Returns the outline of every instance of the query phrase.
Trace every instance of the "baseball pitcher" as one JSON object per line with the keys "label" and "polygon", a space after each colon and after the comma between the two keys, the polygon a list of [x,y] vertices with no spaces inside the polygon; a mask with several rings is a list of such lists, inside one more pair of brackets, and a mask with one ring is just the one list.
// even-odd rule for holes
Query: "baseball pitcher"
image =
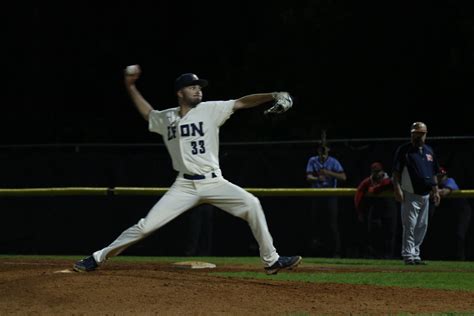
{"label": "baseball pitcher", "polygon": [[303,258],[299,256],[282,257],[278,254],[274,246],[260,202],[256,197],[225,179],[219,167],[219,129],[235,111],[260,105],[272,101],[276,103],[264,113],[282,113],[291,108],[293,101],[287,92],[264,93],[248,95],[235,100],[203,102],[202,89],[208,85],[208,81],[200,78],[191,73],[182,74],[175,80],[175,91],[179,106],[163,110],[154,110],[137,89],[135,83],[141,75],[141,68],[137,65],[126,67],[124,79],[126,88],[135,106],[147,122],[150,131],[160,134],[172,159],[173,168],[178,172],[178,176],[170,188],[152,208],[147,215],[125,231],[110,245],[75,263],[73,267],[75,271],[86,272],[95,270],[109,258],[117,255],[133,244],[141,240],[192,207],[202,203],[209,203],[231,214],[246,220],[259,246],[261,260],[267,274],[275,274],[282,269],[290,269],[297,266]]}

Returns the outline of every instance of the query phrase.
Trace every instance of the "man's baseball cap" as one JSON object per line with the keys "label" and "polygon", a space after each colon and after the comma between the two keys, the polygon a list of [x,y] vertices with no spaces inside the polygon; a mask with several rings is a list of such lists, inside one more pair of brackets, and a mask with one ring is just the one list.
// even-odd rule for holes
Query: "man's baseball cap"
{"label": "man's baseball cap", "polygon": [[382,163],[378,162],[375,162],[371,164],[370,168],[372,172],[378,172],[383,170],[383,166]]}
{"label": "man's baseball cap", "polygon": [[447,171],[445,167],[440,166],[439,168],[439,172],[438,175],[446,175],[447,173]]}
{"label": "man's baseball cap", "polygon": [[175,91],[178,91],[183,88],[188,86],[195,85],[200,85],[201,87],[205,87],[208,85],[208,81],[204,79],[199,79],[198,76],[192,73],[186,73],[182,74],[176,79],[175,84]]}
{"label": "man's baseball cap", "polygon": [[418,132],[423,133],[427,133],[427,127],[425,123],[421,122],[414,122],[411,126],[411,133]]}

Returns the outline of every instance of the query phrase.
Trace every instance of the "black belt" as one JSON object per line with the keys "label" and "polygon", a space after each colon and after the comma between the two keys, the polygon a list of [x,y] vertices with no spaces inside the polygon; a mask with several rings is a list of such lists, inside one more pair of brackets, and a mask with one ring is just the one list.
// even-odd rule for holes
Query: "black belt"
{"label": "black belt", "polygon": [[[201,180],[206,179],[206,176],[204,175],[195,175],[183,174],[183,178],[190,180]],[[218,176],[213,172],[211,175],[212,178],[216,178]]]}

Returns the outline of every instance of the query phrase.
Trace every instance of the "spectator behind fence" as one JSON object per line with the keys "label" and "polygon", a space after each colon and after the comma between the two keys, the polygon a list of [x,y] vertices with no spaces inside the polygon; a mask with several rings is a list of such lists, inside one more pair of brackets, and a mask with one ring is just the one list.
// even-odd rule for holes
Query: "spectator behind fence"
{"label": "spectator behind fence", "polygon": [[434,152],[432,148],[425,144],[427,133],[427,126],[422,122],[416,122],[411,125],[411,142],[406,143],[399,146],[396,151],[394,160],[393,179],[395,199],[401,203],[401,218],[403,230],[402,237],[402,249],[401,253],[406,265],[422,265],[427,264],[420,258],[420,247],[425,237],[428,226],[428,218],[430,199],[430,195],[435,205],[438,205],[440,201],[436,176],[439,171],[439,166]]}
{"label": "spectator behind fence", "polygon": [[384,170],[383,165],[379,162],[373,162],[370,167],[371,174],[362,181],[357,188],[354,200],[355,207],[358,215],[359,222],[366,223],[367,233],[368,237],[366,241],[367,245],[367,256],[372,257],[389,259],[394,257],[395,238],[397,223],[397,210],[395,201],[392,196],[367,198],[366,194],[371,193],[376,195],[388,190],[392,191],[392,180]]}
{"label": "spectator behind fence", "polygon": [[[446,254],[448,259],[462,260],[466,260],[466,236],[468,231],[471,218],[472,209],[466,198],[457,198],[443,199],[443,202],[439,206],[435,216],[441,216],[443,219],[442,223],[444,232],[448,235],[448,241],[450,236],[455,237],[450,239],[455,243],[450,245]],[[442,197],[447,197],[454,191],[459,190],[459,187],[456,182],[452,177],[449,177],[446,168],[440,166],[440,172],[437,176],[438,180],[439,192]]]}
{"label": "spectator behind fence", "polygon": [[[311,211],[309,216],[311,233],[310,239],[312,251],[319,256],[338,257],[341,255],[340,250],[340,237],[338,227],[338,198],[334,196],[326,196],[322,197],[313,197]],[[306,172],[307,174],[306,178],[311,184],[311,188],[337,188],[338,181],[346,181],[346,175],[342,166],[337,159],[329,155],[330,148],[325,145],[319,145],[317,149],[318,155],[310,158],[307,164]]]}

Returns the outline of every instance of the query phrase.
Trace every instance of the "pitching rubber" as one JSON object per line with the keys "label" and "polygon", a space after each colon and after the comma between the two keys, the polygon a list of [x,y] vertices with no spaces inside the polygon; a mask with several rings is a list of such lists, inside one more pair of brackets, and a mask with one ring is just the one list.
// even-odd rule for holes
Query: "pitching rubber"
{"label": "pitching rubber", "polygon": [[182,262],[177,262],[172,264],[174,267],[182,269],[209,269],[216,268],[216,265],[212,263],[205,262],[199,261],[184,261]]}

